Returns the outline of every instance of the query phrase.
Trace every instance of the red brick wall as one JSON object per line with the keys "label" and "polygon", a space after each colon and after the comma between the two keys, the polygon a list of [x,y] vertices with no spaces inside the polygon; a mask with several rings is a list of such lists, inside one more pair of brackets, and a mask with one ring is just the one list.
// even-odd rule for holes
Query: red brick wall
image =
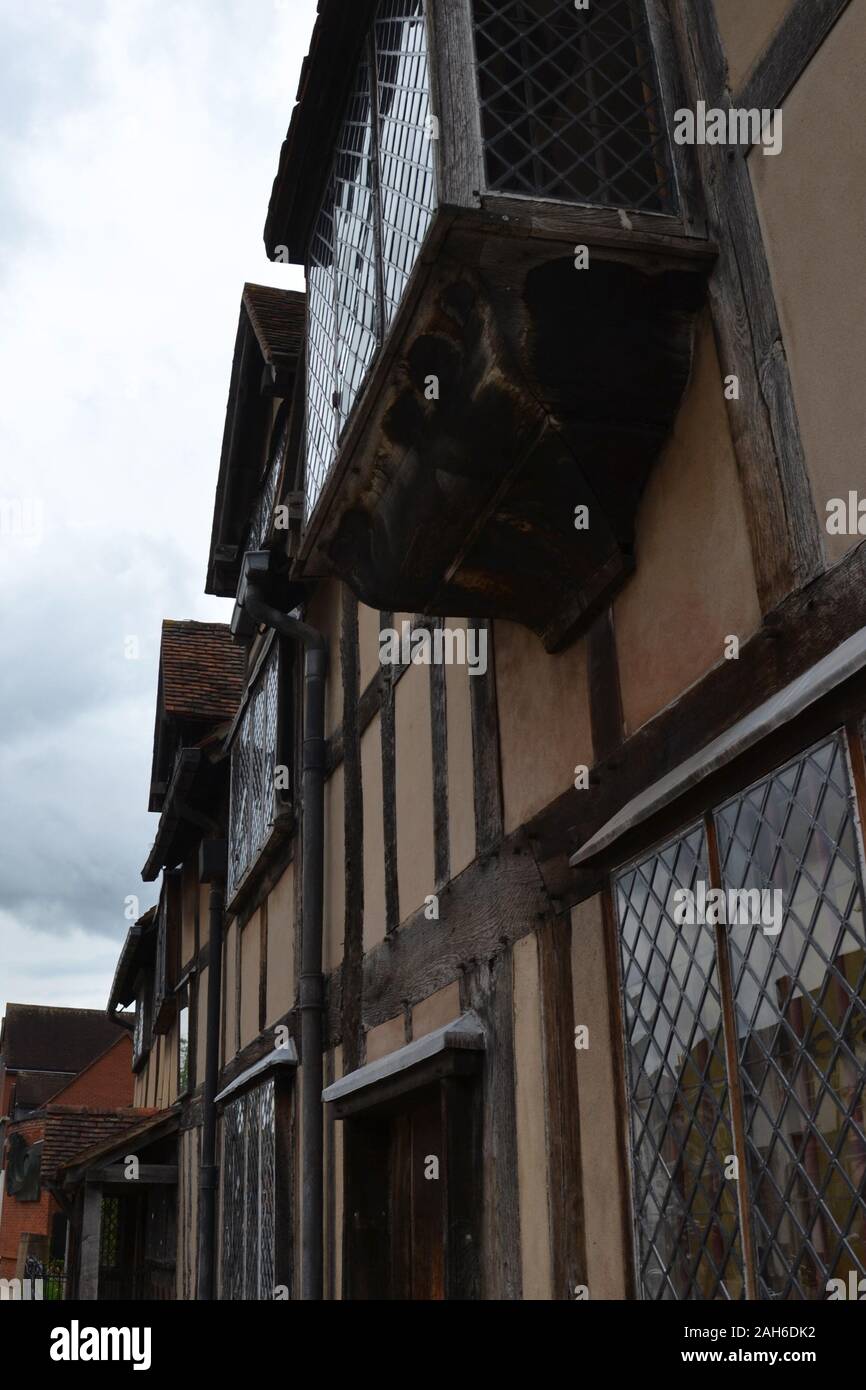
{"label": "red brick wall", "polygon": [[132,1070],[132,1041],[129,1034],[123,1033],[107,1052],[98,1058],[51,1099],[50,1104],[87,1107],[101,1110],[127,1107],[133,1105],[134,1077]]}
{"label": "red brick wall", "polygon": [[[107,1110],[127,1107],[133,1104],[132,1042],[128,1033],[123,1033],[109,1049],[92,1063],[51,1100],[50,1104],[81,1106],[96,1110]],[[8,1193],[4,1193],[0,1228],[0,1278],[15,1278],[19,1241],[22,1233],[50,1235],[51,1217],[61,1208],[45,1190],[37,1203],[22,1203]],[[38,1118],[17,1123],[7,1128],[7,1137],[12,1130],[22,1133],[30,1144],[44,1135],[44,1123]]]}

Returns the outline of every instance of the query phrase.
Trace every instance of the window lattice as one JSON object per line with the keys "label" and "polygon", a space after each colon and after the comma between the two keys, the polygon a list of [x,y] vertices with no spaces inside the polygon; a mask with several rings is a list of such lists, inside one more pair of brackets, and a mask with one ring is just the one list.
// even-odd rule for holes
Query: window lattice
{"label": "window lattice", "polygon": [[866,1064],[866,938],[860,869],[845,744],[835,736],[725,805],[716,815],[724,881],[735,888],[779,890],[785,914],[778,936],[767,935],[758,927],[730,932],[733,977],[759,1298],[825,1299],[829,1278],[866,1277],[866,1128],[863,1081]]}
{"label": "window lattice", "polygon": [[645,1297],[659,1299],[738,1298],[743,1282],[735,1188],[724,1177],[725,1157],[733,1151],[719,989],[712,929],[706,926],[686,930],[674,923],[674,893],[707,878],[704,830],[699,827],[624,872],[616,882],[616,895],[621,927],[622,970],[640,1279]]}
{"label": "window lattice", "polygon": [[[631,1109],[635,1206],[642,1290],[647,1297],[739,1297],[746,1273],[759,1299],[827,1299],[830,1281],[866,1278],[866,1126],[863,1079],[866,1069],[866,946],[861,845],[845,737],[836,733],[714,810],[720,881],[710,883],[702,829],[693,830],[619,875],[615,887],[620,926]],[[720,890],[722,914],[708,926],[699,911],[674,926],[675,891]],[[755,1267],[743,1272],[735,1193],[739,1189]],[[736,1057],[743,1113],[730,1111],[726,1057]],[[721,1165],[743,1146],[748,1169],[735,1181]],[[717,973],[718,952],[725,949],[731,975]],[[727,1020],[736,1033],[724,1046]]]}
{"label": "window lattice", "polygon": [[379,113],[379,162],[382,211],[385,312],[386,327],[391,323],[431,221],[436,199],[426,37],[422,0],[383,0],[378,9],[375,26]]}
{"label": "window lattice", "polygon": [[269,537],[280,477],[287,450],[288,442],[289,421],[287,416],[272,447],[271,455],[258,497],[251,525],[249,542],[247,548],[253,550],[260,550],[264,548]]}
{"label": "window lattice", "polygon": [[274,1296],[275,1274],[275,1207],[276,1203],[275,1106],[274,1081],[270,1080],[228,1104],[223,1113],[223,1184],[222,1297],[227,1300],[267,1300]]}
{"label": "window lattice", "polygon": [[534,196],[660,212],[673,211],[675,199],[669,148],[643,0],[595,0],[586,11],[577,11],[572,0],[473,0],[476,52],[488,189]]}
{"label": "window lattice", "polygon": [[279,644],[275,641],[252,690],[232,746],[231,774],[230,837],[228,872],[228,894],[232,897],[269,837],[272,830],[277,752],[279,704]]}
{"label": "window lattice", "polygon": [[306,516],[316,504],[335,456],[338,437],[350,414],[379,344],[400,302],[436,205],[432,141],[429,128],[429,82],[423,0],[381,0],[373,25],[373,46],[361,60],[339,135],[335,158],[311,241],[307,270],[308,298]]}

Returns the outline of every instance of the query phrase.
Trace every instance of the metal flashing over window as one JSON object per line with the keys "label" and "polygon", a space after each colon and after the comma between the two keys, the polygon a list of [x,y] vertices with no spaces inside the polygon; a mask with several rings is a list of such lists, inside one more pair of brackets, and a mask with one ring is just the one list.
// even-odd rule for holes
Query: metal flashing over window
{"label": "metal flashing over window", "polygon": [[676,196],[664,114],[643,0],[594,0],[587,10],[577,10],[572,0],[473,0],[476,53],[488,189],[551,199],[665,213],[675,212]]}
{"label": "metal flashing over window", "polygon": [[862,628],[802,675],[734,724],[716,739],[633,798],[570,858],[570,864],[577,867],[609,847],[624,835],[782,726],[797,717],[806,709],[866,666],[866,628]]}
{"label": "metal flashing over window", "polygon": [[453,1022],[407,1044],[403,1047],[346,1075],[326,1088],[322,1094],[323,1101],[335,1104],[337,1117],[341,1118],[341,1111],[351,1103],[352,1110],[376,1103],[388,1085],[389,1094],[398,1090],[408,1090],[444,1075],[473,1070],[486,1045],[483,1027],[476,1013],[469,1011]]}
{"label": "metal flashing over window", "polygon": [[259,1078],[263,1079],[274,1072],[288,1068],[295,1069],[298,1064],[298,1054],[294,1042],[290,1039],[286,1046],[274,1050],[246,1069],[215,1097],[215,1104],[224,1104],[248,1087],[250,1083]]}

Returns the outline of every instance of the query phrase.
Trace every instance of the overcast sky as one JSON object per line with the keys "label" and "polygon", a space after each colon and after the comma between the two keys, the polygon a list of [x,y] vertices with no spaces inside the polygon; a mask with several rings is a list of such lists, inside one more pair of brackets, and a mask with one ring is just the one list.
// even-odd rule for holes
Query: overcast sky
{"label": "overcast sky", "polygon": [[158,822],[147,810],[160,623],[163,617],[226,620],[231,605],[202,594],[231,360],[244,280],[302,288],[300,272],[268,263],[261,239],[267,204],[314,18],[313,0],[0,0],[0,810],[0,1000],[104,1008],[123,935],[125,898],[137,893],[143,911],[155,898],[139,876]]}

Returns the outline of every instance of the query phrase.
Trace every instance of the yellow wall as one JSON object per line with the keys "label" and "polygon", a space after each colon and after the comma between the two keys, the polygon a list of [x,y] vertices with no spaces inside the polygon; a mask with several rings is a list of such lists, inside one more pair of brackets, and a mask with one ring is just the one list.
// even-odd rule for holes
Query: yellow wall
{"label": "yellow wall", "polygon": [[241,933],[241,989],[240,1012],[240,1043],[241,1049],[259,1035],[259,1003],[261,944],[261,914],[258,910],[252,914]]}
{"label": "yellow wall", "polygon": [[826,503],[832,498],[847,498],[850,489],[866,499],[866,472],[863,461],[866,432],[866,391],[863,387],[863,362],[866,355],[866,326],[862,306],[863,251],[866,244],[866,202],[862,186],[866,155],[866,126],[859,116],[866,51],[866,7],[861,3],[850,4],[785,102],[783,154],[771,159],[754,150],[748,161],[762,224],[794,390],[801,432],[821,527],[830,560],[836,560],[863,537],[828,536]]}
{"label": "yellow wall", "polygon": [[[475,840],[473,754],[471,722],[470,687],[472,680],[481,679],[469,675],[467,666],[455,665],[445,666],[450,858],[451,876],[456,877],[475,857]],[[450,629],[465,625],[465,619],[451,618],[446,621]]]}
{"label": "yellow wall", "polygon": [[715,0],[716,14],[729,69],[729,83],[735,93],[758,59],[762,55],[781,22],[791,7],[792,0]]}
{"label": "yellow wall", "polygon": [[295,887],[293,862],[286,869],[268,898],[268,940],[266,1026],[270,1027],[293,1007],[295,990],[294,979]]}
{"label": "yellow wall", "polygon": [[400,920],[404,921],[423,904],[425,897],[434,892],[433,778],[430,696],[430,667],[412,665],[403,676],[395,688],[396,754],[397,872]]}
{"label": "yellow wall", "polygon": [[555,657],[547,654],[536,635],[518,624],[498,620],[495,624],[495,665],[499,712],[505,827],[509,833],[573,786],[575,765],[593,763],[585,643],[580,640]]}
{"label": "yellow wall", "polygon": [[636,545],[637,570],[615,601],[614,621],[626,732],[632,733],[724,658],[726,636],[736,635],[742,644],[761,623],[741,491],[727,421],[724,390],[709,317],[705,314],[700,325],[691,379],[671,437],[652,473],[639,510]]}
{"label": "yellow wall", "polygon": [[344,784],[344,771],[341,764],[325,785],[325,855],[323,964],[326,972],[337,967],[342,957],[345,926]]}
{"label": "yellow wall", "polygon": [[381,720],[377,714],[361,737],[361,767],[362,771],[364,906],[363,946],[365,951],[386,937],[386,919],[384,859],[383,793],[381,747]]}

